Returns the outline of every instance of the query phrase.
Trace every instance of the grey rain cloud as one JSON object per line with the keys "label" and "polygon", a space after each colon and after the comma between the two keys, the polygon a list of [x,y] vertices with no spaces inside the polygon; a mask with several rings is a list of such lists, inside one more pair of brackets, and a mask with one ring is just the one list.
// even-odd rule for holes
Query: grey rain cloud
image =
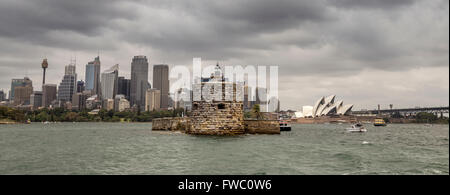
{"label": "grey rain cloud", "polygon": [[[380,77],[372,77],[353,91],[351,86],[346,87],[346,95],[366,92],[377,85],[371,85],[378,79],[394,80],[394,76],[384,78],[382,72],[416,76],[421,82],[415,90],[408,90],[413,94],[430,94],[417,104],[442,104],[448,100],[448,86],[448,73],[449,31],[449,2],[445,0],[418,1],[414,0],[262,0],[231,0],[227,1],[203,0],[180,1],[174,0],[95,0],[72,1],[68,0],[0,0],[0,89],[9,89],[11,78],[30,76],[37,84],[41,78],[39,64],[43,57],[49,58],[51,69],[55,76],[48,79],[55,84],[62,78],[63,66],[67,64],[72,56],[77,56],[79,79],[84,79],[84,65],[100,51],[104,69],[117,63],[121,64],[121,75],[129,75],[131,56],[142,54],[149,56],[151,64],[167,63],[173,65],[190,65],[193,57],[200,57],[211,62],[218,61],[231,65],[280,65],[282,108],[298,108],[302,105],[311,104],[318,96],[327,95],[333,92],[333,88],[339,88],[334,80],[370,72]],[[444,80],[423,79],[419,74],[415,74],[417,70],[439,73]],[[378,89],[389,93],[406,87],[389,88],[380,85]],[[355,99],[353,103],[368,107],[367,101]],[[390,100],[406,105],[412,105],[416,102],[398,102],[398,96]],[[301,93],[307,93],[295,100],[291,96]],[[300,90],[296,82],[307,82]],[[325,86],[316,80],[332,83]],[[421,86],[436,86],[433,90]]]}

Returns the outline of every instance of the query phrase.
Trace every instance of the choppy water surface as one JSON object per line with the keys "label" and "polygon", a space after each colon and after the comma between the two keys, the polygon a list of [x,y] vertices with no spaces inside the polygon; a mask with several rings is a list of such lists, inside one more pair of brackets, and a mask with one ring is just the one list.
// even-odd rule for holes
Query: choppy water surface
{"label": "choppy water surface", "polygon": [[416,124],[392,125],[385,127],[368,126],[368,133],[348,133],[344,130],[348,125],[327,124],[323,125],[293,125],[293,130],[279,135],[250,135],[234,137],[194,136],[178,133],[152,132],[150,124],[97,123],[62,123],[56,124],[0,125],[0,174],[449,174],[449,125],[435,125],[431,127]]}

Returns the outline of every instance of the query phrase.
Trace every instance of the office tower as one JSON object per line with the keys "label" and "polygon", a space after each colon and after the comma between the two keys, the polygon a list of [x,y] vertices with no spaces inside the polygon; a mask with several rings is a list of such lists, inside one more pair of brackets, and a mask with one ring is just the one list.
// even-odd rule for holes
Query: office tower
{"label": "office tower", "polygon": [[94,61],[89,62],[86,66],[85,79],[85,89],[88,90],[92,91],[92,94],[96,94],[99,95],[101,91],[100,90],[100,71],[101,65],[100,61],[99,56],[97,56]]}
{"label": "office tower", "polygon": [[115,95],[117,94],[118,86],[118,72],[119,66],[120,65],[116,64],[109,69],[105,71],[101,74],[101,90],[102,98],[105,99],[114,99]]}
{"label": "office tower", "polygon": [[132,60],[131,67],[131,87],[130,94],[131,104],[132,106],[136,105],[140,110],[144,110],[145,108],[145,98],[146,92],[149,87],[148,82],[148,61],[146,57],[147,56],[135,56]]}
{"label": "office tower", "polygon": [[190,110],[192,106],[192,91],[186,88],[180,88],[174,93],[174,97],[173,102],[174,100],[173,107],[175,109],[181,109]]}
{"label": "office tower", "polygon": [[48,63],[47,59],[43,59],[43,63],[42,61],[41,66],[43,69],[43,80],[42,85],[46,84],[45,83],[46,70],[48,67]]}
{"label": "office tower", "polygon": [[5,94],[3,90],[0,90],[0,102],[5,100],[6,98],[5,99]]}
{"label": "office tower", "polygon": [[65,74],[59,86],[58,91],[58,100],[62,103],[71,102],[73,94],[76,93],[76,82],[77,80],[76,67],[74,64],[70,64],[65,67]]}
{"label": "office tower", "polygon": [[86,101],[88,97],[88,94],[79,92],[77,93],[75,93],[72,98],[72,109],[77,110],[82,110],[86,108]]}
{"label": "office tower", "polygon": [[160,105],[162,109],[167,109],[169,105],[169,66],[167,65],[154,65],[153,68],[153,88],[161,91],[161,101]]}
{"label": "office tower", "polygon": [[24,79],[12,79],[11,86],[11,90],[9,95],[10,97],[10,101],[12,101],[14,100],[15,92],[15,87],[22,86],[22,87],[31,86],[32,88],[32,82],[28,77],[24,77]]}
{"label": "office tower", "polygon": [[250,87],[247,85],[245,85],[244,88],[244,94],[243,105],[245,110],[247,110],[251,109],[250,104],[250,100],[252,96],[251,95],[251,87]]}
{"label": "office tower", "polygon": [[33,92],[33,87],[31,86],[19,86],[15,87],[14,105],[29,105],[30,103],[30,99],[31,95]]}
{"label": "office tower", "polygon": [[119,94],[124,95],[127,100],[130,100],[130,89],[131,81],[130,79],[126,79],[123,77],[119,77],[118,80],[118,89],[117,94]]}
{"label": "office tower", "polygon": [[149,111],[160,110],[160,100],[161,94],[160,90],[154,89],[148,89],[146,92],[145,109],[145,111]]}
{"label": "office tower", "polygon": [[76,92],[79,93],[83,93],[81,92],[85,91],[85,82],[81,80],[82,81],[77,81],[77,87]]}
{"label": "office tower", "polygon": [[42,94],[43,92],[42,105],[44,107],[48,107],[53,104],[52,103],[55,99],[56,101],[57,88],[56,84],[44,84]]}
{"label": "office tower", "polygon": [[105,99],[102,101],[103,105],[102,103],[102,108],[108,111],[114,110],[114,99]]}
{"label": "office tower", "polygon": [[259,104],[260,106],[260,111],[263,112],[267,112],[268,110],[268,101],[267,92],[267,88],[261,88],[257,87],[256,90],[256,104]]}
{"label": "office tower", "polygon": [[124,95],[123,95],[120,94],[116,95],[114,103],[114,109],[116,112],[120,112],[125,111],[125,110],[130,108],[130,104],[129,102]]}
{"label": "office tower", "polygon": [[30,99],[30,106],[31,104],[33,109],[39,109],[37,108],[42,107],[42,103],[43,93],[40,91],[35,91],[31,94]]}

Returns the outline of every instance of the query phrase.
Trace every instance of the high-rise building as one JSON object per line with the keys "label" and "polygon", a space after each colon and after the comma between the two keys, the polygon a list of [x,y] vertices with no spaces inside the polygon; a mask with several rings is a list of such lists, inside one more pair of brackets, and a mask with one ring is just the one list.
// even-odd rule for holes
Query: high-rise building
{"label": "high-rise building", "polygon": [[42,107],[42,103],[43,93],[40,91],[35,91],[31,94],[30,99],[30,106],[31,104],[33,109],[39,109],[37,108]]}
{"label": "high-rise building", "polygon": [[30,103],[30,97],[33,92],[33,87],[31,86],[18,86],[14,88],[15,92],[14,101],[14,105],[29,105]]}
{"label": "high-rise building", "polygon": [[160,110],[160,100],[161,94],[160,90],[156,89],[148,89],[146,92],[145,109],[145,111],[149,111]]}
{"label": "high-rise building", "polygon": [[11,90],[9,95],[10,97],[10,101],[14,100],[15,92],[15,87],[22,86],[22,87],[31,86],[32,88],[32,82],[28,77],[24,77],[24,79],[12,79],[11,86]]}
{"label": "high-rise building", "polygon": [[100,94],[100,73],[101,65],[100,61],[99,56],[97,56],[94,61],[90,62],[86,65],[85,80],[85,89],[87,90],[91,90],[92,92],[92,94]]}
{"label": "high-rise building", "polygon": [[167,65],[154,65],[153,68],[153,88],[157,89],[161,91],[161,100],[160,105],[162,109],[167,109],[169,105],[169,66]]}
{"label": "high-rise building", "polygon": [[82,81],[77,81],[77,88],[76,92],[79,93],[83,93],[81,92],[85,91],[85,82],[81,80]]}
{"label": "high-rise building", "polygon": [[105,99],[114,99],[115,95],[117,94],[118,86],[118,74],[119,66],[120,65],[116,64],[109,69],[105,71],[101,74],[101,90],[102,98]]}
{"label": "high-rise building", "polygon": [[173,107],[175,109],[180,109],[191,110],[192,104],[192,91],[186,88],[180,88],[174,93],[174,97],[173,102],[174,100]]}
{"label": "high-rise building", "polygon": [[140,110],[144,110],[145,108],[145,98],[147,89],[150,87],[148,83],[148,61],[146,56],[136,56],[132,59],[131,68],[131,87],[130,94],[131,104],[132,106],[136,105]]}
{"label": "high-rise building", "polygon": [[76,93],[73,95],[72,102],[72,109],[77,110],[82,110],[86,108],[86,101],[88,97],[88,94],[84,93]]}
{"label": "high-rise building", "polygon": [[48,107],[53,104],[51,103],[58,98],[56,96],[57,92],[57,88],[56,84],[44,84],[43,87],[43,92],[42,90],[43,95],[42,100],[42,106],[44,107]]}
{"label": "high-rise building", "polygon": [[61,82],[58,89],[58,100],[62,103],[71,102],[73,94],[76,93],[76,82],[77,80],[76,67],[74,64],[70,64],[65,67],[65,73]]}
{"label": "high-rise building", "polygon": [[108,111],[114,110],[114,99],[105,99],[101,102],[103,103],[102,108]]}
{"label": "high-rise building", "polygon": [[5,94],[3,90],[0,90],[0,102],[5,100],[6,98],[5,99]]}
{"label": "high-rise building", "polygon": [[120,112],[125,111],[125,110],[130,108],[130,104],[128,100],[126,99],[124,95],[119,94],[117,95],[116,96],[114,102],[114,109],[116,112]]}
{"label": "high-rise building", "polygon": [[117,94],[119,94],[124,95],[127,100],[130,100],[130,89],[131,81],[130,79],[126,79],[123,77],[119,77],[118,80],[118,89]]}
{"label": "high-rise building", "polygon": [[261,112],[268,112],[268,105],[267,88],[261,88],[257,87],[256,90],[256,104],[259,104]]}

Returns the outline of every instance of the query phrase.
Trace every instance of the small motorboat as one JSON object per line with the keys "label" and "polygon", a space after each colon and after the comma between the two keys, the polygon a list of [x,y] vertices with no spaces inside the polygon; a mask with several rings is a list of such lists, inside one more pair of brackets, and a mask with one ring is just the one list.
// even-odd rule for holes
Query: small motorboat
{"label": "small motorboat", "polygon": [[279,125],[280,123],[280,131],[291,131],[291,127],[287,121],[280,120]]}
{"label": "small motorboat", "polygon": [[347,128],[345,129],[349,132],[367,132],[367,130],[363,125],[358,123],[358,124],[353,125],[349,128]]}

